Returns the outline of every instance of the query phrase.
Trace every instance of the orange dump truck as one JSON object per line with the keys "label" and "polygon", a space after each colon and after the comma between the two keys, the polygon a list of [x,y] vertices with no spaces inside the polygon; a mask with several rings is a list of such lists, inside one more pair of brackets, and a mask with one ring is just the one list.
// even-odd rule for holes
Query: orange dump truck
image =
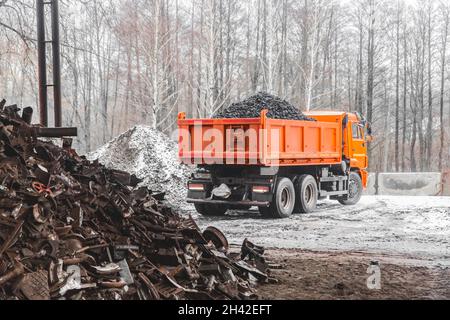
{"label": "orange dump truck", "polygon": [[305,115],[317,121],[280,120],[267,118],[267,111],[263,111],[260,118],[250,119],[187,119],[184,113],[179,114],[179,156],[183,163],[197,166],[197,170],[189,182],[188,202],[193,203],[200,214],[207,216],[223,216],[229,209],[245,210],[256,206],[264,216],[275,218],[284,218],[296,213],[308,213],[315,210],[318,200],[329,197],[345,205],[356,204],[367,186],[368,174],[366,170],[368,166],[367,146],[370,136],[370,126],[360,114],[339,112],[310,112]]}

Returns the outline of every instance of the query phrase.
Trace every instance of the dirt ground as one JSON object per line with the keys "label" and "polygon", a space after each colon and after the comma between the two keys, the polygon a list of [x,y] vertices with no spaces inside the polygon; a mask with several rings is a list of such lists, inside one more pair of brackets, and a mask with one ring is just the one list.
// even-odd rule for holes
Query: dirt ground
{"label": "dirt ground", "polygon": [[443,266],[450,267],[450,197],[370,197],[364,197],[358,205],[349,207],[343,206],[334,201],[325,201],[320,203],[318,209],[314,213],[303,215],[294,215],[288,219],[275,220],[262,218],[256,210],[249,212],[230,212],[226,217],[212,218],[196,216],[201,228],[214,226],[222,230],[231,242],[238,245],[246,238],[257,244],[267,248],[296,249],[324,252],[332,251],[351,252],[355,251],[376,254],[380,253],[418,258],[428,262],[432,266]]}
{"label": "dirt ground", "polygon": [[[266,255],[270,263],[282,265],[283,269],[277,270],[272,270],[272,276],[278,280],[278,284],[263,285],[259,289],[259,293],[263,299],[288,300],[409,300],[450,300],[450,269],[445,267],[431,267],[422,261],[398,256],[376,256],[365,253],[355,252],[350,253],[334,252],[316,252],[293,249],[277,249],[268,251]],[[372,262],[379,263],[381,274],[381,290],[370,290],[367,285],[367,281],[370,276],[367,272]]]}
{"label": "dirt ground", "polygon": [[[368,299],[407,300],[442,299],[450,300],[450,197],[364,197],[357,206],[346,207],[332,201],[323,201],[316,212],[306,215],[295,215],[288,219],[279,220],[263,219],[255,209],[250,212],[230,212],[226,217],[214,218],[203,217],[193,214],[198,220],[200,227],[215,226],[223,231],[235,247],[239,248],[245,238],[250,239],[253,243],[273,249],[267,251],[267,255],[270,260],[285,267],[280,270],[273,270],[273,276],[279,280],[279,284],[267,285],[260,287],[260,295],[266,299],[300,300],[309,299]],[[370,290],[366,284],[370,276],[367,271],[372,262],[379,262],[381,274],[381,290]]]}

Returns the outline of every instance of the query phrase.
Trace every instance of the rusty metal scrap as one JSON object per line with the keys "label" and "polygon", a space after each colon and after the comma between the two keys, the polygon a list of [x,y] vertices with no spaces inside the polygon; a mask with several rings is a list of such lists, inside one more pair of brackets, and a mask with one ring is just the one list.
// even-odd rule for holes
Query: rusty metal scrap
{"label": "rusty metal scrap", "polygon": [[245,240],[241,254],[230,254],[228,242],[223,234],[215,228],[208,228],[203,234],[192,218],[184,218],[162,203],[164,196],[138,186],[140,182],[136,177],[125,172],[110,170],[96,162],[91,163],[71,149],[71,140],[65,138],[62,147],[38,139],[40,130],[30,124],[32,111],[27,107],[20,116],[18,106],[7,106],[3,100],[0,104],[0,298],[37,300],[58,299],[91,300],[109,300],[212,299],[255,299],[255,280],[268,282],[267,266],[262,255],[265,250]]}

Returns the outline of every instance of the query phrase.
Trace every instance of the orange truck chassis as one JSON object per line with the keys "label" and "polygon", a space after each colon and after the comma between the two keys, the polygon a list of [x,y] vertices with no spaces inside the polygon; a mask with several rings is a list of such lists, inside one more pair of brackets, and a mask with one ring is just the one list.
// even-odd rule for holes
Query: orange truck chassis
{"label": "orange truck chassis", "polygon": [[294,213],[307,213],[315,210],[318,200],[329,197],[347,205],[356,204],[360,199],[363,191],[367,186],[368,175],[366,170],[368,166],[367,148],[370,132],[370,126],[360,114],[340,112],[312,112],[305,114],[317,121],[280,120],[267,118],[267,111],[263,111],[260,118],[252,119],[187,119],[185,114],[181,113],[178,120],[179,132],[179,156],[182,162],[189,165],[196,165],[198,169],[189,182],[188,202],[194,203],[198,212],[203,215],[214,216],[224,215],[230,209],[244,210],[257,206],[263,215],[274,218],[285,218]]}

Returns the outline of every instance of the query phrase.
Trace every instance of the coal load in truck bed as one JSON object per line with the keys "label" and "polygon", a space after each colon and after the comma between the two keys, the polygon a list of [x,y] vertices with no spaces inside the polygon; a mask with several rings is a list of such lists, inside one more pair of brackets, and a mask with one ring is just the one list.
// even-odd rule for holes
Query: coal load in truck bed
{"label": "coal load in truck bed", "polygon": [[144,187],[138,187],[140,180],[126,172],[108,169],[97,162],[91,162],[79,156],[70,148],[70,140],[64,140],[64,148],[36,139],[34,127],[27,124],[20,115],[17,106],[7,107],[3,101],[0,105],[0,300],[46,300],[55,299],[80,300],[234,299],[250,299],[256,297],[254,288],[257,282],[269,281],[267,265],[262,255],[264,250],[245,240],[241,255],[231,253],[226,239],[218,229],[210,228],[202,232],[191,218],[184,218],[162,203],[164,195],[155,193]]}
{"label": "coal load in truck bed", "polygon": [[213,118],[218,119],[222,118],[227,119],[235,118],[239,119],[248,118],[259,118],[263,110],[268,110],[268,118],[275,119],[291,120],[310,121],[315,121],[315,120],[307,117],[297,108],[281,98],[262,92],[243,101],[233,104],[221,112],[213,116]]}

